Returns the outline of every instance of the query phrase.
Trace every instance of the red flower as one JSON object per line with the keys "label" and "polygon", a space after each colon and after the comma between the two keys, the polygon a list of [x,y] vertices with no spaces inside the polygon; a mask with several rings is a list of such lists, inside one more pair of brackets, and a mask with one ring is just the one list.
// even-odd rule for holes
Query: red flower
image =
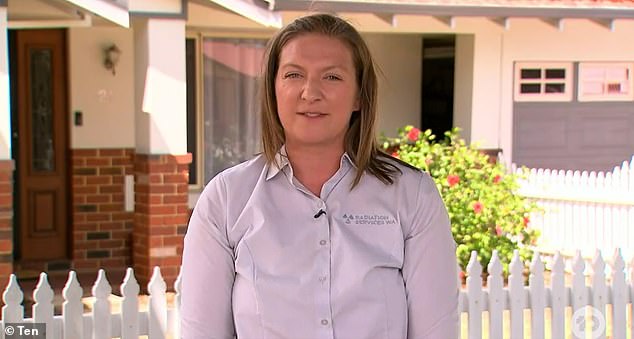
{"label": "red flower", "polygon": [[523,217],[523,221],[524,227],[527,227],[530,221],[529,217],[525,217],[527,216]]}
{"label": "red flower", "polygon": [[495,230],[497,236],[501,236],[502,234],[502,228],[498,225],[496,225]]}
{"label": "red flower", "polygon": [[396,152],[394,152],[390,155],[392,155],[392,157],[399,158],[399,156],[398,152],[394,151]]}
{"label": "red flower", "polygon": [[484,206],[483,205],[480,201],[475,201],[472,207],[473,209],[475,214],[478,214],[482,212]]}
{"label": "red flower", "polygon": [[448,175],[447,178],[447,182],[450,187],[452,187],[459,183],[460,181],[460,177],[457,175]]}
{"label": "red flower", "polygon": [[407,133],[407,138],[411,141],[415,142],[416,141],[419,139],[420,131],[418,128],[414,127]]}
{"label": "red flower", "polygon": [[501,177],[500,175],[496,175],[493,180],[493,183],[496,184],[500,182],[502,178]]}

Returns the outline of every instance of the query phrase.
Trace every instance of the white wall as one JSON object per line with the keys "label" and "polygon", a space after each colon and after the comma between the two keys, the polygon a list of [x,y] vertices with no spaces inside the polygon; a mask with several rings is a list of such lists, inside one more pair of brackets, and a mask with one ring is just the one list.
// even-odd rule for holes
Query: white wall
{"label": "white wall", "polygon": [[421,102],[422,35],[388,34],[365,34],[364,37],[379,69],[378,131],[383,133],[387,136],[396,136],[398,129],[406,125],[420,126]]}
{"label": "white wall", "polygon": [[[71,137],[71,148],[131,148],[135,146],[134,99],[133,77],[134,73],[134,49],[132,43],[132,30],[121,28],[97,27],[95,28],[71,28],[68,32],[70,95],[70,102],[69,117]],[[113,43],[117,44],[122,53],[114,75],[103,66],[103,49]],[[83,111],[83,126],[74,126],[74,111]]]}
{"label": "white wall", "polygon": [[9,87],[8,50],[7,27],[7,7],[0,7],[0,160],[11,159],[11,148],[10,113],[10,107],[9,100],[10,96]]}

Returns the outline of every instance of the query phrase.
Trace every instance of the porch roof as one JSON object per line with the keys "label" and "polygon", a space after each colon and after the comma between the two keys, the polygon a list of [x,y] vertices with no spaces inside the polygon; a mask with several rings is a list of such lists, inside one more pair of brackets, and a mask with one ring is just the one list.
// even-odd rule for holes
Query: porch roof
{"label": "porch roof", "polygon": [[399,1],[389,0],[267,0],[270,9],[274,11],[287,11],[324,10],[339,12],[357,12],[372,13],[380,15],[396,15],[411,14],[437,16],[467,16],[500,17],[572,18],[611,19],[634,18],[634,0],[403,0]]}

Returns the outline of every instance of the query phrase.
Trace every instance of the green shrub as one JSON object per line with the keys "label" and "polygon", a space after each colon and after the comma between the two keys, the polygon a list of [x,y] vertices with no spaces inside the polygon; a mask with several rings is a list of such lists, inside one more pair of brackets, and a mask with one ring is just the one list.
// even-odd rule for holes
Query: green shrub
{"label": "green shrub", "polygon": [[451,220],[453,236],[457,244],[457,257],[464,271],[469,260],[471,251],[477,251],[479,260],[486,272],[493,250],[497,250],[506,273],[514,250],[518,249],[522,260],[527,261],[532,259],[532,248],[538,236],[537,231],[528,228],[530,213],[537,210],[536,205],[525,198],[516,194],[518,177],[514,174],[509,174],[502,164],[489,161],[489,157],[478,150],[475,145],[466,145],[465,141],[459,138],[458,129],[446,132],[444,140],[437,140],[430,130],[423,132],[412,126],[407,126],[399,130],[399,138],[383,138],[383,148],[394,156],[410,164],[427,172],[433,177],[446,205]]}

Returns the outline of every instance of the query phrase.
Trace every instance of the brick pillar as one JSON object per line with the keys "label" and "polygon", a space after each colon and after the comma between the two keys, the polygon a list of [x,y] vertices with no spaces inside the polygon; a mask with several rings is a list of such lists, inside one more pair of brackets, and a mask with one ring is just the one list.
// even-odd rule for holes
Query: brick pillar
{"label": "brick pillar", "polygon": [[72,151],[73,165],[73,183],[72,187],[73,195],[73,267],[79,272],[96,272],[100,268],[104,268],[108,271],[123,270],[131,263],[131,247],[130,240],[133,227],[133,212],[125,212],[124,199],[124,176],[133,174],[133,149],[76,149]]}
{"label": "brick pillar", "polygon": [[13,272],[13,180],[14,160],[0,160],[0,294],[3,290],[8,282],[9,275]]}
{"label": "brick pillar", "polygon": [[188,181],[189,171],[188,167],[192,159],[191,154],[181,155],[157,155],[137,154],[135,158],[135,222],[133,234],[133,262],[136,275],[140,285],[145,288],[151,276],[154,266],[159,266],[163,277],[167,284],[168,289],[172,290],[180,268],[184,234],[189,217],[188,198]]}

